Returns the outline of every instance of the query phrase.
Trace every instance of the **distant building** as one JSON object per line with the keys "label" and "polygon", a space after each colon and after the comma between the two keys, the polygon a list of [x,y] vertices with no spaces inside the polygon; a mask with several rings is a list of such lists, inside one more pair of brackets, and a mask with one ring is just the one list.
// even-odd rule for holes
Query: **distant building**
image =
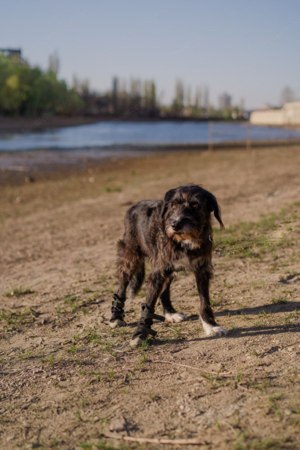
{"label": "distant building", "polygon": [[232,96],[227,93],[223,93],[219,98],[219,109],[222,110],[231,109],[232,105]]}
{"label": "distant building", "polygon": [[0,54],[4,54],[2,55],[9,57],[15,56],[20,58],[21,60],[22,56],[22,50],[20,48],[14,49],[16,48],[0,48]]}
{"label": "distant building", "polygon": [[252,112],[250,116],[250,123],[258,125],[300,125],[300,101],[296,101],[290,102],[284,104],[282,108],[272,109],[257,110]]}

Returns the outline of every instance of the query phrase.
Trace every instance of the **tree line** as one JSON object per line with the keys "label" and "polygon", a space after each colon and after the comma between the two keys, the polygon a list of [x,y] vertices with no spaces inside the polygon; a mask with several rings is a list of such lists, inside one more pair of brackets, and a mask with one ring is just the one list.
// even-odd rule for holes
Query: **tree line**
{"label": "tree line", "polygon": [[229,104],[221,109],[213,108],[210,104],[208,87],[197,88],[193,91],[180,80],[176,82],[174,95],[172,101],[167,105],[161,103],[155,82],[151,80],[145,80],[133,79],[125,81],[113,76],[111,88],[107,91],[100,93],[90,89],[88,81],[82,81],[75,77],[71,87],[63,80],[58,79],[59,65],[59,59],[55,54],[50,56],[48,69],[44,71],[40,68],[31,66],[20,57],[0,55],[0,115],[27,116],[32,117],[48,115],[57,115],[72,116],[81,115],[96,116],[108,118],[142,118],[156,119],[163,118],[205,118],[209,117],[226,118],[239,117],[242,113],[241,108],[233,107]]}
{"label": "tree line", "polygon": [[83,105],[82,101],[76,90],[67,86],[66,82],[57,78],[57,74],[50,68],[46,71],[42,71],[39,67],[31,67],[28,63],[17,57],[7,57],[0,54],[0,114],[4,115],[19,116],[40,116],[45,114],[58,115],[75,115],[79,113]]}

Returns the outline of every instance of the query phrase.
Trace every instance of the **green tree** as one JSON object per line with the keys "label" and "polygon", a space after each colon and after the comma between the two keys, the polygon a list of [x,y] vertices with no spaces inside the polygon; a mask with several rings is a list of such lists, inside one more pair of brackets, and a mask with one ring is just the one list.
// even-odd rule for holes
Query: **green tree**
{"label": "green tree", "polygon": [[56,73],[52,70],[44,72],[38,67],[31,67],[22,60],[15,58],[7,57],[0,55],[0,113],[7,115],[23,115],[34,116],[46,114],[52,114],[71,115],[78,114],[82,106],[82,102],[77,92],[73,89],[69,89],[65,81],[58,80]]}

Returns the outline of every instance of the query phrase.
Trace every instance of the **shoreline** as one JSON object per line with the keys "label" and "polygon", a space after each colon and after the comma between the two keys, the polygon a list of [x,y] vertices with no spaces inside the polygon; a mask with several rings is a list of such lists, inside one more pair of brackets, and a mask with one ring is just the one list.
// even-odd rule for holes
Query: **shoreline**
{"label": "shoreline", "polygon": [[97,148],[85,148],[69,150],[58,149],[56,150],[50,150],[6,151],[0,152],[0,186],[15,185],[19,185],[30,182],[46,179],[55,179],[64,176],[69,176],[76,175],[87,172],[93,169],[105,170],[121,163],[122,164],[130,160],[140,160],[158,157],[182,155],[188,156],[193,154],[210,153],[248,151],[250,156],[254,150],[259,151],[277,149],[284,151],[288,148],[295,148],[297,152],[300,148],[300,140],[294,140],[292,141],[277,141],[237,142],[210,144],[187,144],[156,146],[132,146]]}

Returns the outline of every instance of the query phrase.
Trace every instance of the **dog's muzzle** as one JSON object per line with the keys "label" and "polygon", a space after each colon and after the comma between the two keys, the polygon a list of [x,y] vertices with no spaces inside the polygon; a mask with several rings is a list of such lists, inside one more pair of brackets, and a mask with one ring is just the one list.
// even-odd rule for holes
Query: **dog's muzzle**
{"label": "dog's muzzle", "polygon": [[170,223],[170,227],[173,231],[175,233],[181,235],[179,234],[184,234],[193,232],[195,228],[193,224],[191,223],[189,219],[184,218],[180,218],[175,220],[174,220]]}
{"label": "dog's muzzle", "polygon": [[182,229],[184,225],[184,221],[180,219],[178,220],[174,220],[171,224],[172,229],[176,232],[178,232]]}

